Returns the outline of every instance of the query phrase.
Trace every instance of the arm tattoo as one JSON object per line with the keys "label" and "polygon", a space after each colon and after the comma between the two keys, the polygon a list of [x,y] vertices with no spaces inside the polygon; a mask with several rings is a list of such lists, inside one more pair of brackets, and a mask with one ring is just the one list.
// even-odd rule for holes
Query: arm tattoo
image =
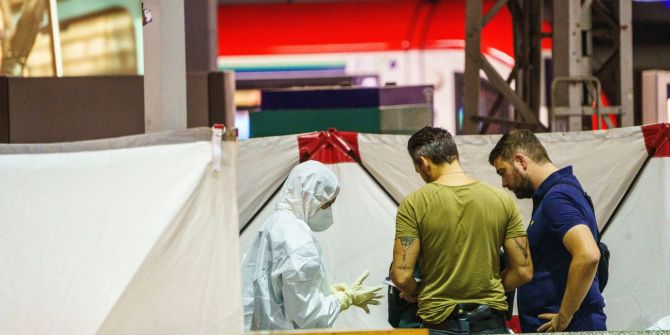
{"label": "arm tattoo", "polygon": [[408,250],[409,248],[413,243],[415,239],[416,238],[410,237],[401,237],[400,240],[404,250]]}
{"label": "arm tattoo", "polygon": [[521,251],[527,264],[528,262],[529,254],[528,249],[527,240],[523,238],[516,237],[514,240],[518,249]]}
{"label": "arm tattoo", "polygon": [[402,263],[399,268],[402,270],[410,270],[409,266],[406,263],[406,255],[409,248],[411,247],[415,240],[415,238],[411,237],[402,237],[401,236],[400,241],[403,247],[403,259]]}

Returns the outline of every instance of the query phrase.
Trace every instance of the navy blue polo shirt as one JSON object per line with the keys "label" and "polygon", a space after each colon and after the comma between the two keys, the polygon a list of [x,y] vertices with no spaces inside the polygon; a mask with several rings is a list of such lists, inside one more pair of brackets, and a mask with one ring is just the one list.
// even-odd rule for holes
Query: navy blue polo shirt
{"label": "navy blue polo shirt", "polygon": [[[567,283],[568,272],[571,256],[563,244],[563,236],[573,227],[580,224],[587,224],[596,239],[598,229],[594,214],[587,201],[580,186],[562,184],[570,180],[579,185],[572,171],[572,167],[568,166],[551,174],[533,194],[533,215],[527,230],[534,270],[533,280],[518,289],[518,309],[523,332],[535,332],[538,327],[548,321],[539,319],[538,315],[545,313],[558,313]],[[566,331],[605,330],[604,300],[598,288],[598,282],[596,277],[580,307]]]}

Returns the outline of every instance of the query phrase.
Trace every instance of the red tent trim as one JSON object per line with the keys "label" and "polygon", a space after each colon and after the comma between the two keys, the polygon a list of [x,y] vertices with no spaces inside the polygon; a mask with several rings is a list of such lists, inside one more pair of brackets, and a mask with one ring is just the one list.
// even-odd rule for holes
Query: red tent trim
{"label": "red tent trim", "polygon": [[311,133],[298,136],[298,142],[300,162],[308,160],[315,160],[327,164],[333,164],[345,162],[360,162],[360,156],[357,139],[358,132],[339,132],[332,127],[326,131]]}
{"label": "red tent trim", "polygon": [[666,123],[658,124],[642,126],[642,130],[644,137],[646,147],[649,154],[655,157],[670,157],[670,124]]}

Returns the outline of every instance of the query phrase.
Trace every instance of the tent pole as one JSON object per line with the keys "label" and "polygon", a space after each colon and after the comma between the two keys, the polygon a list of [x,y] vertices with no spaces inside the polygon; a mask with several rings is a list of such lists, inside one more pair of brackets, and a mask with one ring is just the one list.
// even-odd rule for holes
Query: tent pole
{"label": "tent pole", "polygon": [[374,176],[364,165],[362,162],[362,160],[351,152],[348,152],[348,154],[365,172],[384,192],[393,203],[397,206],[399,206],[399,202],[392,196]]}
{"label": "tent pole", "polygon": [[260,213],[270,202],[282,188],[286,181],[288,177],[288,175],[284,180],[266,200],[259,208],[251,217],[242,227],[240,230],[239,235],[242,235],[247,228],[254,220]]}
{"label": "tent pole", "polygon": [[646,167],[649,161],[653,158],[655,154],[656,148],[652,148],[647,157],[633,179],[631,183],[626,190],[624,194],[613,211],[606,223],[603,227],[600,232],[600,237],[601,239],[607,229],[614,220],[620,209],[626,201],[639,179]]}

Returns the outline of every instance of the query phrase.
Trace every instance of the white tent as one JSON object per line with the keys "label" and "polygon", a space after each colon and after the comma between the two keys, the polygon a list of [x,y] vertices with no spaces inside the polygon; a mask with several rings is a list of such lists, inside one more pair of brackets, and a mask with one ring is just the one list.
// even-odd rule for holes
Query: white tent
{"label": "white tent", "polygon": [[[346,134],[323,143],[317,134],[307,143],[294,136],[259,138],[239,143],[223,142],[220,173],[212,170],[212,146],[208,128],[182,132],[135,136],[108,140],[46,145],[0,145],[0,323],[0,333],[228,333],[242,330],[240,289],[239,269],[238,229],[245,228],[239,239],[242,252],[247,252],[253,232],[273,208],[272,196],[304,152],[315,152],[314,158],[329,161],[343,188],[334,207],[336,225],[319,235],[332,282],[352,282],[364,269],[372,270],[367,284],[379,284],[386,277],[391,259],[396,203],[424,183],[415,173],[405,148],[408,136]],[[605,292],[610,329],[643,329],[670,312],[670,250],[665,244],[670,234],[670,219],[668,202],[670,162],[670,128],[667,124],[605,131],[539,135],[557,166],[573,164],[575,172],[593,198],[601,228],[608,223],[604,238],[611,250],[610,282]],[[470,175],[498,186],[500,182],[486,158],[499,136],[459,136],[457,140],[463,165]],[[385,301],[368,315],[355,308],[343,313],[335,328],[388,328]],[[529,201],[517,202],[526,218],[531,214]],[[360,157],[360,164],[346,156]]]}
{"label": "white tent", "polygon": [[[239,272],[231,270],[239,268],[238,223],[235,188],[236,142],[210,141],[211,129],[196,129],[188,131],[134,136],[108,140],[55,144],[23,145],[0,145],[0,301],[0,334],[89,334],[98,333],[129,334],[216,334],[242,331],[242,320]],[[213,169],[218,161],[223,166],[219,173]],[[212,154],[220,144],[221,155]]]}
{"label": "white tent", "polygon": [[618,213],[612,219],[602,239],[610,246],[613,262],[610,268],[610,280],[605,292],[609,325],[613,329],[646,329],[656,321],[670,314],[670,247],[668,243],[670,239],[670,124],[658,124],[644,128],[645,143],[650,154],[648,162],[643,170],[639,171],[639,178],[631,188]]}
{"label": "white tent", "polygon": [[[666,200],[670,185],[667,178],[660,178],[670,172],[668,158],[655,157],[649,160],[637,182],[633,183],[649,155],[647,149],[655,144],[645,143],[645,134],[655,131],[669,139],[667,124],[644,128],[635,127],[596,132],[550,133],[538,135],[557,166],[573,165],[574,171],[594,201],[599,225],[601,229],[609,222],[608,231],[603,237],[611,251],[610,282],[605,292],[609,329],[643,329],[670,312],[670,250],[664,244],[670,232],[669,207]],[[379,284],[387,276],[392,254],[396,205],[405,195],[421,186],[423,182],[415,172],[406,150],[408,136],[361,134],[338,136],[348,142],[343,147],[337,139],[321,145],[323,151],[338,152],[341,157],[351,152],[360,157],[360,164],[328,156],[311,158],[328,162],[342,184],[342,190],[334,206],[335,226],[318,235],[322,244],[330,279],[334,282],[349,282],[365,269],[372,271],[367,284]],[[238,200],[241,230],[240,244],[242,253],[247,252],[256,231],[274,207],[273,195],[290,171],[311,147],[294,135],[253,139],[241,142],[238,166]],[[456,140],[464,168],[471,176],[499,186],[501,181],[488,162],[488,155],[500,135],[458,136]],[[335,328],[389,328],[385,301],[368,315],[358,310],[344,312],[335,324]],[[524,216],[529,219],[532,206],[530,200],[516,200]],[[650,208],[640,212],[638,202]],[[618,207],[619,215],[611,217]]]}

